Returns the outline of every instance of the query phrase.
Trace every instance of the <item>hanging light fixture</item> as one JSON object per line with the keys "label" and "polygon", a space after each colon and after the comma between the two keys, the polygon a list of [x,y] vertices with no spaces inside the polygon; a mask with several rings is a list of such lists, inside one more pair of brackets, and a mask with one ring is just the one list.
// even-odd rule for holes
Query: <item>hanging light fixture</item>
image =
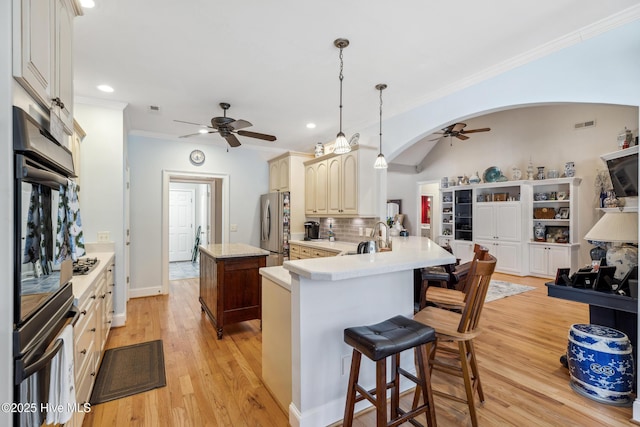
{"label": "hanging light fixture", "polygon": [[388,166],[385,158],[382,152],[382,104],[383,106],[382,97],[382,91],[387,88],[386,84],[381,83],[375,86],[376,89],[380,91],[380,131],[379,136],[380,140],[379,145],[379,153],[374,164],[374,168],[379,169],[386,169]]}
{"label": "hanging light fixture", "polygon": [[340,71],[339,75],[340,87],[340,126],[334,146],[334,153],[338,154],[342,154],[350,152],[351,148],[342,130],[342,93],[343,71],[343,49],[349,45],[349,40],[340,38],[334,41],[334,45],[340,49]]}

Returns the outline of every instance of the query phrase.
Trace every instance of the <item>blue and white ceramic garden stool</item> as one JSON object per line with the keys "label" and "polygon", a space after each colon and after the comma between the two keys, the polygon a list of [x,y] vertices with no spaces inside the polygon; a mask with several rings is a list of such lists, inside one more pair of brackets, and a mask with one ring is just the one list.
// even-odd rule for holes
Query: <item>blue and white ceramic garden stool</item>
{"label": "blue and white ceramic garden stool", "polygon": [[571,387],[580,394],[602,403],[620,406],[627,406],[633,403],[634,365],[632,353],[632,346],[629,339],[624,333],[608,327],[590,324],[573,324],[569,331],[567,355]]}

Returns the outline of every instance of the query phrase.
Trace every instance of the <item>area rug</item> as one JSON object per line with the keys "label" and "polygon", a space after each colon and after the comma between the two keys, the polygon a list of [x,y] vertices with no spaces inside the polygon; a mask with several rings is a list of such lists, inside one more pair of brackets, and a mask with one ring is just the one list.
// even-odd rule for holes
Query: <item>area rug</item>
{"label": "area rug", "polygon": [[529,291],[535,289],[535,287],[527,286],[503,281],[495,280],[491,280],[489,288],[486,295],[485,302],[490,302],[499,299],[518,294]]}
{"label": "area rug", "polygon": [[107,350],[104,354],[90,401],[92,405],[109,401],[132,395],[157,388],[166,386],[166,381],[162,340],[156,340]]}

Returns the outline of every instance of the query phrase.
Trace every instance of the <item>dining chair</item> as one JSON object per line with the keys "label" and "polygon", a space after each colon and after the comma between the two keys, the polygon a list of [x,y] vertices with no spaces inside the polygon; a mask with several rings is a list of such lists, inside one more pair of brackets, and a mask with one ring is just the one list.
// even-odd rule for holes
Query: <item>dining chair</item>
{"label": "dining chair", "polygon": [[[485,402],[473,341],[480,333],[479,322],[489,284],[496,265],[496,258],[488,253],[483,260],[473,259],[468,278],[468,289],[464,306],[460,313],[439,307],[427,306],[414,315],[414,320],[429,326],[435,329],[437,338],[436,347],[431,356],[430,364],[431,370],[463,378],[466,399],[434,388],[433,395],[446,397],[456,401],[468,404],[470,418],[474,427],[478,425],[475,404],[475,393],[481,402]],[[414,405],[418,404],[420,396],[420,391],[418,387],[414,396]]]}

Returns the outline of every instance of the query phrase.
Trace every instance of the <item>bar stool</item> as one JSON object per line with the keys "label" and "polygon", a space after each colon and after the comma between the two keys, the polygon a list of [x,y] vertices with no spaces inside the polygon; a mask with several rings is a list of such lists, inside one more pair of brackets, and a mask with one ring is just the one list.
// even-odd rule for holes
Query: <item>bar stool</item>
{"label": "bar stool", "polygon": [[[421,426],[414,418],[425,412],[428,426],[436,427],[435,413],[430,381],[430,370],[427,365],[436,343],[435,329],[403,316],[396,316],[377,324],[368,326],[351,327],[344,330],[344,341],[353,347],[353,353],[343,423],[345,427],[352,426],[355,404],[366,398],[376,407],[376,427],[386,427],[397,426],[407,421],[414,425]],[[423,404],[407,412],[401,409],[399,393],[400,383],[399,374],[416,383],[420,390],[425,390]],[[376,363],[376,387],[368,391],[358,384],[361,357],[363,354]],[[416,349],[416,364],[419,378],[413,375],[400,367],[400,352],[412,348]],[[391,394],[391,420],[387,423],[387,405],[386,398],[388,389],[392,389]],[[386,367],[386,357],[392,357],[391,370],[391,380],[387,382]]]}

